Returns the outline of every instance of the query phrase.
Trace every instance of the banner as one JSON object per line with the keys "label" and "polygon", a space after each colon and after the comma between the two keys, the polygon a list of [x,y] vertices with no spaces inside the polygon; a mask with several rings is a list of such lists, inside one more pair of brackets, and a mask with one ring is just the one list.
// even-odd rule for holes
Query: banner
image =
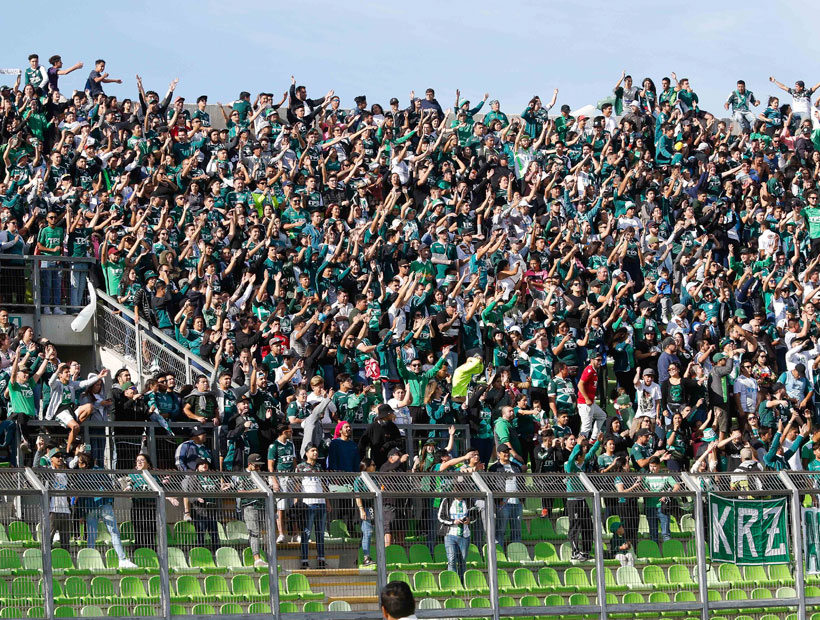
{"label": "banner", "polygon": [[803,507],[803,536],[805,567],[807,574],[820,574],[820,509]]}
{"label": "banner", "polygon": [[709,494],[710,544],[711,561],[715,562],[732,563],[739,565],[778,564],[786,564],[790,561],[787,497],[771,500],[749,500],[731,499]]}

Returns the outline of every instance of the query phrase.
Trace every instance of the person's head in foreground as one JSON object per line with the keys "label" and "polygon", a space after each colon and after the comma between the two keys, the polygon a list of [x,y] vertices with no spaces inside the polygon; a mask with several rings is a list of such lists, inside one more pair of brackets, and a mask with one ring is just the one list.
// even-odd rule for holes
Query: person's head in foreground
{"label": "person's head in foreground", "polygon": [[410,588],[406,583],[398,581],[392,581],[383,588],[380,595],[380,604],[382,613],[384,620],[400,620],[414,616],[415,608],[415,600],[412,592]]}

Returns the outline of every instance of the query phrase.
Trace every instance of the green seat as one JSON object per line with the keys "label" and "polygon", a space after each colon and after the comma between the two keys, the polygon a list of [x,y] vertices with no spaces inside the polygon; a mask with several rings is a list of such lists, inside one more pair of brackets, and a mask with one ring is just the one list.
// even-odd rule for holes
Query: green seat
{"label": "green seat", "polygon": [[544,605],[549,607],[552,606],[562,606],[564,603],[564,598],[559,594],[550,594],[545,597],[544,601]]}
{"label": "green seat", "polygon": [[738,566],[734,564],[720,564],[718,570],[718,575],[721,582],[732,584],[741,584],[743,580]]}
{"label": "green seat", "polygon": [[87,605],[82,608],[80,616],[83,617],[104,617],[105,613],[102,608],[96,605]]}
{"label": "green seat", "polygon": [[784,586],[778,588],[775,594],[775,598],[781,599],[786,598],[797,598],[797,594],[795,588],[790,586]]}
{"label": "green seat", "polygon": [[[161,596],[161,581],[159,575],[155,575],[148,578],[148,592],[149,596],[154,597],[158,600]],[[174,595],[172,583],[169,583],[170,595]]]}
{"label": "green seat", "polygon": [[[271,609],[269,603],[259,602],[251,604],[248,608],[248,614],[271,614]],[[284,611],[284,609],[281,610]]]}
{"label": "green seat", "polygon": [[444,609],[462,609],[466,608],[466,604],[462,599],[456,598],[447,598],[444,603]]}
{"label": "green seat", "polygon": [[142,571],[148,574],[157,574],[159,571],[159,560],[156,552],[150,548],[137,548],[134,553],[134,563],[142,569]]}
{"label": "green seat", "polygon": [[182,603],[187,602],[191,602],[202,599],[204,595],[199,581],[196,576],[190,575],[183,575],[177,578],[176,587],[177,592],[176,596],[172,596],[172,602],[177,602]]}
{"label": "green seat", "polygon": [[9,543],[29,543],[34,544],[35,542],[31,529],[27,523],[19,521],[14,521],[9,524],[7,532]]}
{"label": "green seat", "polygon": [[55,602],[64,602],[68,603],[72,600],[79,601],[90,597],[90,593],[87,582],[79,576],[70,576],[65,581],[63,585],[63,593],[62,600],[57,600],[57,596],[55,594]]}
{"label": "green seat", "polygon": [[486,579],[484,575],[480,570],[474,569],[468,569],[464,575],[464,587],[466,592],[473,594],[485,594],[489,592],[489,587]]}
{"label": "green seat", "polygon": [[725,601],[743,601],[748,600],[748,596],[745,590],[734,588],[729,590],[726,594]]}
{"label": "green seat", "polygon": [[216,574],[225,572],[225,569],[216,565],[212,554],[209,549],[202,547],[196,547],[191,549],[189,555],[189,562],[191,567],[200,569],[202,572],[210,574]]}
{"label": "green seat", "polygon": [[206,596],[219,602],[236,602],[244,600],[243,594],[234,594],[224,576],[220,575],[208,575],[205,579],[205,594]]}
{"label": "green seat", "polygon": [[636,556],[639,558],[650,559],[660,558],[661,556],[660,550],[657,543],[652,540],[639,540],[636,549]]}
{"label": "green seat", "polygon": [[131,615],[127,607],[123,605],[113,605],[108,608],[107,615],[109,617],[130,617]]}
{"label": "green seat", "polygon": [[23,570],[23,564],[21,559],[16,550],[9,548],[0,548],[0,576],[10,576],[18,574]]}
{"label": "green seat", "polygon": [[445,570],[439,574],[439,591],[444,594],[457,594],[463,590],[463,586],[459,577],[458,574],[453,571]]}
{"label": "green seat", "polygon": [[694,592],[687,590],[683,590],[675,593],[674,602],[678,603],[685,602],[697,602],[698,598]]}
{"label": "green seat", "polygon": [[552,523],[548,518],[539,518],[531,521],[530,526],[529,534],[524,536],[524,540],[538,541],[555,540],[561,537],[557,536],[557,535]]}
{"label": "green seat", "polygon": [[773,598],[772,593],[768,588],[763,587],[759,587],[752,590],[750,598],[753,600],[758,600],[769,599]]}
{"label": "green seat", "polygon": [[687,556],[684,550],[684,547],[680,540],[671,539],[673,540],[665,541],[662,545],[662,558],[678,558]]}
{"label": "green seat", "polygon": [[534,560],[541,563],[550,564],[561,561],[560,560],[554,545],[548,542],[539,542],[535,545],[534,552]]}
{"label": "green seat", "polygon": [[550,567],[543,567],[538,570],[538,582],[541,588],[548,592],[551,591],[557,591],[563,589],[559,576],[556,570]]}
{"label": "green seat", "polygon": [[297,604],[293,602],[285,602],[280,604],[280,610],[279,608],[280,613],[298,613],[299,609]]}
{"label": "green seat", "polygon": [[45,611],[43,606],[39,605],[34,605],[36,606],[29,607],[27,613],[27,618],[45,618]]}
{"label": "green seat", "polygon": [[187,611],[183,605],[175,604],[172,603],[170,606],[171,614],[173,616],[182,616],[187,615]]}
{"label": "green seat", "polygon": [[388,582],[399,581],[407,584],[412,588],[412,584],[407,574],[403,571],[392,571],[388,576]]}
{"label": "green seat", "polygon": [[769,573],[770,579],[778,585],[789,585],[794,584],[794,578],[791,572],[789,565],[783,564],[769,566]]}
{"label": "green seat", "polygon": [[668,574],[668,583],[684,587],[693,587],[696,585],[691,575],[687,566],[679,564],[676,564],[669,567]]}
{"label": "green seat", "polygon": [[722,597],[721,592],[717,590],[709,589],[707,592],[707,600],[710,602],[719,601],[723,600]]}
{"label": "green seat", "polygon": [[[514,567],[515,563],[509,561],[501,545],[495,545],[495,555],[497,568],[503,568]],[[485,544],[482,548],[484,560],[483,564],[488,565],[489,561],[488,554],[490,547]]]}
{"label": "green seat", "polygon": [[105,603],[112,602],[115,596],[114,585],[110,578],[103,576],[98,576],[91,579],[91,593],[95,603]]}
{"label": "green seat", "polygon": [[64,606],[59,606],[54,608],[54,618],[72,618],[76,617],[75,611],[72,607]]}
{"label": "green seat", "polygon": [[390,545],[385,548],[385,559],[387,567],[396,568],[404,568],[409,562],[405,549],[399,545]]}
{"label": "green seat", "polygon": [[332,602],[328,605],[328,612],[348,612],[352,611],[350,604],[346,601],[341,600],[337,600]]}
{"label": "green seat", "polygon": [[63,548],[57,548],[51,550],[52,564],[52,572],[59,574],[63,574],[67,571],[75,569],[72,559],[67,549]]}
{"label": "green seat", "polygon": [[156,602],[158,598],[149,596],[145,589],[143,582],[139,577],[133,576],[125,576],[120,581],[120,594],[122,598],[128,599],[132,602],[141,603]]}
{"label": "green seat", "polygon": [[201,571],[199,567],[190,567],[182,549],[175,547],[170,547],[168,550],[168,554],[169,572],[176,574],[199,574]]}
{"label": "green seat", "polygon": [[326,611],[325,604],[319,601],[311,601],[304,604],[303,611],[306,613],[321,613]]}
{"label": "green seat", "polygon": [[434,548],[433,558],[435,563],[447,565],[447,558],[445,545],[442,543],[438,543]]}
{"label": "green seat", "polygon": [[418,567],[419,568],[430,568],[434,563],[432,555],[428,547],[422,544],[412,544],[409,550],[409,563]]}
{"label": "green seat", "polygon": [[649,604],[661,604],[668,607],[667,611],[662,611],[661,614],[664,617],[686,616],[686,612],[675,610],[669,595],[665,592],[660,592],[656,591],[651,593],[649,596]]}
{"label": "green seat", "polygon": [[230,544],[246,544],[249,539],[249,534],[247,526],[244,521],[236,520],[232,520],[227,523],[225,527],[225,532],[227,540]]}
{"label": "green seat", "polygon": [[7,606],[0,609],[0,618],[26,618],[26,612],[20,608]]}
{"label": "green seat", "polygon": [[592,592],[598,589],[592,586],[591,586],[587,577],[585,570],[579,567],[569,567],[564,574],[564,585],[568,588],[572,588],[577,592]]}
{"label": "green seat", "polygon": [[299,573],[292,573],[287,575],[286,580],[287,592],[290,594],[296,594],[300,600],[319,600],[324,599],[324,594],[313,592],[306,576]]}
{"label": "green seat", "polygon": [[97,549],[83,548],[78,551],[77,558],[77,569],[65,571],[67,574],[88,575],[113,574],[117,571],[107,567],[100,553]]}
{"label": "green seat", "polygon": [[[151,606],[142,604],[144,605],[136,605],[134,608],[133,615],[136,617],[153,617],[157,616],[157,609]],[[240,613],[242,612],[240,607]]]}
{"label": "green seat", "polygon": [[242,606],[237,603],[226,603],[221,606],[219,611],[220,615],[244,615],[244,610]]}
{"label": "green seat", "polygon": [[656,565],[648,565],[643,568],[643,573],[642,575],[644,584],[656,586],[666,586],[668,585],[666,577],[661,567]]}
{"label": "green seat", "polygon": [[37,582],[27,577],[15,577],[11,583],[10,596],[14,599],[25,598],[29,599],[42,598],[42,591]]}
{"label": "green seat", "polygon": [[173,532],[175,544],[186,546],[192,546],[196,545],[197,539],[196,530],[192,521],[177,521],[173,527]]}
{"label": "green seat", "polygon": [[41,549],[35,548],[30,548],[23,551],[22,564],[25,569],[34,571],[38,573],[42,572],[42,553]]}
{"label": "green seat", "polygon": [[216,615],[216,609],[212,605],[205,603],[201,603],[194,605],[191,611],[192,615]]}
{"label": "green seat", "polygon": [[506,554],[508,561],[518,565],[533,566],[542,563],[533,561],[530,556],[526,546],[522,543],[518,542],[512,542],[507,545]]}
{"label": "green seat", "polygon": [[480,566],[484,564],[484,562],[479,549],[476,545],[471,543],[468,547],[468,551],[467,556],[465,560],[466,564],[476,566]]}
{"label": "green seat", "polygon": [[237,595],[241,595],[245,601],[254,602],[263,602],[268,599],[268,595],[262,595],[257,588],[256,584],[251,576],[247,574],[238,574],[233,577],[231,583],[233,593]]}
{"label": "green seat", "polygon": [[418,609],[423,610],[438,609],[442,608],[441,602],[436,599],[432,598],[425,598],[418,602]]}
{"label": "green seat", "polygon": [[327,539],[340,542],[350,542],[355,540],[350,533],[347,525],[344,521],[337,519],[330,521],[328,528],[328,535]]}
{"label": "green seat", "polygon": [[645,587],[639,574],[636,568],[632,566],[620,566],[616,572],[616,581],[618,585],[625,586],[630,589],[642,589]]}
{"label": "green seat", "polygon": [[502,569],[497,569],[497,580],[499,593],[513,594],[514,593],[523,593],[524,590],[513,585],[512,581],[508,572]]}
{"label": "green seat", "polygon": [[555,526],[555,530],[556,538],[560,539],[564,539],[568,537],[569,523],[569,516],[562,516],[557,519]]}
{"label": "green seat", "polygon": [[743,570],[744,579],[744,583],[749,584],[754,584],[760,586],[768,586],[777,585],[775,581],[770,580],[768,575],[764,566],[756,565],[751,566],[745,566]]}
{"label": "green seat", "polygon": [[217,549],[215,559],[216,565],[224,572],[239,573],[237,572],[247,573],[254,572],[253,566],[244,566],[236,549],[232,547],[221,547]]}
{"label": "green seat", "polygon": [[[610,567],[604,567],[604,578],[606,591],[615,593],[627,591],[625,587],[617,585],[614,573]],[[597,567],[593,567],[590,576],[590,585],[594,587],[597,592]]]}
{"label": "green seat", "polygon": [[435,577],[431,572],[424,570],[416,572],[413,577],[413,582],[412,589],[417,594],[427,596],[437,596],[440,592],[439,586],[436,582]]}
{"label": "green seat", "polygon": [[523,592],[538,594],[547,592],[550,590],[538,584],[532,572],[529,568],[517,568],[513,573],[513,580],[514,586]]}

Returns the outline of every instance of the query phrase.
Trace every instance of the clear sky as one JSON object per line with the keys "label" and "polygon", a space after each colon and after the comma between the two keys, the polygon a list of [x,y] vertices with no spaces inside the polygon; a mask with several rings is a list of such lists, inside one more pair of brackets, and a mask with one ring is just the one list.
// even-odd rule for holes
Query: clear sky
{"label": "clear sky", "polygon": [[[323,0],[273,1],[251,0],[139,2],[121,3],[86,0],[65,11],[61,2],[14,2],[4,7],[3,44],[0,48],[0,68],[26,67],[28,53],[38,52],[44,65],[51,54],[60,53],[67,66],[82,60],[85,68],[61,79],[62,92],[82,87],[96,57],[106,58],[111,76],[124,79],[124,85],[106,84],[106,92],[123,97],[136,95],[135,74],[141,74],[146,88],[164,92],[173,77],[181,78],[177,92],[191,101],[200,94],[208,94],[210,102],[234,100],[240,91],[285,93],[292,73],[314,98],[334,88],[344,107],[353,107],[353,97],[362,94],[385,107],[393,95],[406,105],[411,88],[421,95],[431,85],[443,107],[452,107],[456,88],[475,103],[488,91],[508,113],[519,113],[535,93],[548,102],[555,87],[560,89],[558,105],[567,103],[574,109],[607,97],[623,69],[638,80],[647,75],[656,81],[675,70],[679,78],[688,76],[705,109],[717,112],[739,77],[761,100],[780,91],[767,81],[770,74],[789,85],[802,78],[808,87],[820,81],[816,47],[820,23],[817,1],[776,0],[659,2],[652,0],[565,2],[522,0],[457,2],[420,0],[410,2],[359,0],[332,2]],[[10,83],[10,76],[0,76],[0,83]]]}

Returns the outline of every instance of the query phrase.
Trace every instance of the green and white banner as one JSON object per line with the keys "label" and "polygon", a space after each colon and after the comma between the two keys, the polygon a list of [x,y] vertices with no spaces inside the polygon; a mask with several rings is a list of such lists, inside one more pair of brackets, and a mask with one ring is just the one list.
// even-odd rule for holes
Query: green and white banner
{"label": "green and white banner", "polygon": [[803,507],[803,538],[806,574],[820,574],[820,509]]}
{"label": "green and white banner", "polygon": [[731,499],[709,494],[710,542],[711,560],[715,562],[732,563],[739,565],[783,564],[790,561],[787,498],[768,500],[751,500]]}

